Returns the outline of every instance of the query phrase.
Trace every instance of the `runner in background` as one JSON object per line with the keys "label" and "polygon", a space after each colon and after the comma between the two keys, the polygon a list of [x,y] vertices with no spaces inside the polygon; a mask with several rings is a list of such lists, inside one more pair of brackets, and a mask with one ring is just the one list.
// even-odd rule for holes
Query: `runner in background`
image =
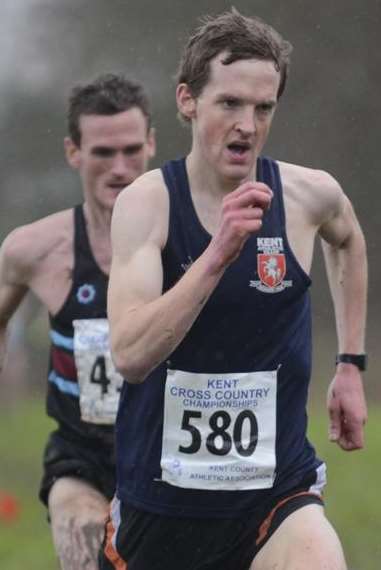
{"label": "runner in background", "polygon": [[141,85],[120,75],[106,73],[89,83],[77,86],[72,90],[68,107],[68,135],[65,141],[66,156],[70,166],[79,172],[83,190],[83,202],[74,208],[56,213],[13,231],[5,240],[1,248],[0,267],[0,347],[2,364],[5,357],[7,326],[12,315],[30,289],[49,311],[51,346],[48,381],[47,412],[59,424],[50,437],[44,453],[44,472],[39,497],[48,507],[54,543],[63,570],[95,570],[109,501],[115,490],[114,424],[122,379],[111,364],[106,313],[106,296],[111,259],[110,232],[111,215],[117,195],[145,171],[149,160],[156,153],[149,100]]}

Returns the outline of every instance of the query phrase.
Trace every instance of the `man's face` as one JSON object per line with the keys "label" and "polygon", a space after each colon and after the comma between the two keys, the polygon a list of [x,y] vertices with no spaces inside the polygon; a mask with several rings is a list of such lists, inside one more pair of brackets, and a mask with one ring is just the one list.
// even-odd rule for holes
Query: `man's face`
{"label": "man's face", "polygon": [[117,196],[122,189],[131,183],[146,170],[149,159],[155,155],[155,143],[153,130],[147,132],[147,120],[138,107],[134,107],[126,111],[112,115],[81,115],[80,120],[81,142],[79,148],[69,139],[65,140],[67,157],[71,166],[78,170],[82,181],[85,198],[87,201],[102,207],[112,209]]}
{"label": "man's face", "polygon": [[239,183],[252,177],[256,161],[266,141],[276,107],[280,75],[273,62],[254,59],[239,60],[228,65],[220,63],[227,55],[223,53],[211,61],[211,71],[209,80],[198,97],[194,101],[194,112],[192,116],[193,134],[193,149],[205,160],[221,179]]}

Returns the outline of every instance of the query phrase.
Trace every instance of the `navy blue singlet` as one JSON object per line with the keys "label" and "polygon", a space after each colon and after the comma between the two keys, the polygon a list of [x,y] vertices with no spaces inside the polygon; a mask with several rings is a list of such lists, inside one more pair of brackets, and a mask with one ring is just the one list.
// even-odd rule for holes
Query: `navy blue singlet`
{"label": "navy blue singlet", "polygon": [[56,315],[50,315],[50,330],[51,344],[48,383],[47,409],[48,415],[55,419],[61,428],[75,437],[84,438],[95,444],[104,443],[108,445],[113,445],[114,433],[113,426],[102,426],[82,421],[79,406],[79,389],[76,367],[73,352],[73,319],[80,319],[106,318],[108,276],[100,269],[94,258],[89,242],[82,205],[78,205],[73,209],[74,221],[74,265],[71,289],[62,307]]}
{"label": "navy blue singlet", "polygon": [[[265,215],[261,232],[247,241],[239,257],[227,270],[185,338],[172,354],[139,385],[124,383],[116,426],[117,442],[117,497],[124,502],[147,511],[179,516],[232,517],[253,510],[260,501],[275,493],[283,493],[295,486],[309,473],[317,473],[321,464],[306,437],[307,420],[306,407],[311,368],[311,348],[310,279],[297,262],[287,241],[281,179],[277,163],[267,158],[258,158],[257,178],[272,188],[274,195],[270,209]],[[170,208],[168,241],[162,253],[164,276],[163,293],[172,288],[210,243],[211,237],[199,221],[191,197],[184,159],[165,163],[162,173],[169,192]],[[270,448],[267,439],[267,426],[273,434],[274,467],[272,483],[268,487],[243,490],[239,486],[252,467],[241,467],[239,462],[232,468],[227,460],[232,451],[245,462],[255,458],[257,439],[263,442],[262,460]],[[264,383],[241,387],[233,373],[253,373],[269,370]],[[260,423],[255,406],[261,407],[273,387],[273,417],[264,412]],[[192,373],[190,384],[171,384],[171,370]],[[175,432],[177,440],[171,443],[173,455],[164,449],[163,431],[169,439]],[[172,471],[175,484],[164,477],[163,460]],[[183,479],[188,459],[193,461],[188,479],[192,488]],[[175,408],[179,418],[177,426],[170,416]],[[224,481],[221,489],[212,488],[216,481]],[[271,386],[276,374],[278,384]]]}

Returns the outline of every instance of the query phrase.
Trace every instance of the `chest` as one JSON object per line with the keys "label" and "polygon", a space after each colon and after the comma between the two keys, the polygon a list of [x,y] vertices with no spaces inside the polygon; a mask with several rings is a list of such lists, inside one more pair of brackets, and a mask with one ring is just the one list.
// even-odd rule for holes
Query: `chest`
{"label": "chest", "polygon": [[221,221],[222,202],[222,198],[215,199],[211,196],[200,193],[192,193],[191,198],[191,206],[193,206],[194,216],[206,233],[212,236],[216,234]]}
{"label": "chest", "polygon": [[[75,249],[72,241],[50,251],[48,255],[41,259],[35,271],[30,285],[33,292],[47,308],[51,315],[57,315],[65,307],[65,313],[70,313],[70,318],[89,318],[105,314],[108,278],[90,251],[82,251]],[[109,269],[109,257],[106,253],[102,254],[102,248],[100,254],[104,267]]]}
{"label": "chest", "polygon": [[74,254],[72,241],[68,240],[66,243],[62,243],[60,246],[53,248],[42,257],[36,265],[30,284],[30,288],[36,296],[46,307],[51,314],[56,313],[63,303],[70,290],[72,283],[74,268]]}

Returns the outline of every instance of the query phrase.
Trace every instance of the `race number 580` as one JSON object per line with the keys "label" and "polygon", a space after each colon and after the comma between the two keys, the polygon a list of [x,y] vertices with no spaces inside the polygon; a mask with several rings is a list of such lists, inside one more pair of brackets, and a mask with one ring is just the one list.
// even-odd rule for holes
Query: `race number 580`
{"label": "race number 580", "polygon": [[[258,424],[255,414],[249,410],[243,410],[237,416],[233,424],[230,414],[225,411],[217,411],[212,414],[209,419],[209,426],[211,431],[207,434],[205,445],[207,449],[211,454],[221,456],[227,455],[231,451],[233,443],[238,454],[244,457],[252,456],[256,448],[258,439]],[[191,442],[189,446],[180,445],[178,449],[181,453],[192,454],[197,453],[203,444],[201,431],[191,421],[202,418],[202,413],[197,411],[184,410],[181,427],[181,429],[188,432],[191,436]],[[246,437],[242,437],[245,429]]]}

